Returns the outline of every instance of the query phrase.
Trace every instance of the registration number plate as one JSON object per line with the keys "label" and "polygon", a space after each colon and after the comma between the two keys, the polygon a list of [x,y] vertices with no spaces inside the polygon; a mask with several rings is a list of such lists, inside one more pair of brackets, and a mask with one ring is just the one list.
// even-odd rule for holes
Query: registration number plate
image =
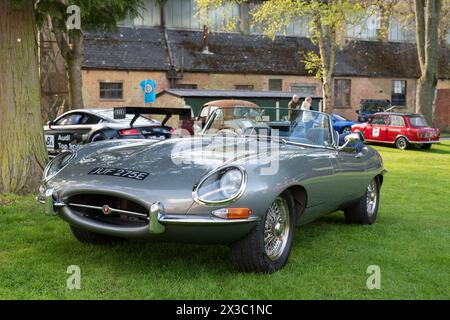
{"label": "registration number plate", "polygon": [[112,176],[126,178],[142,181],[143,180],[149,175],[149,173],[132,170],[124,169],[108,168],[98,167],[100,168],[95,168],[88,173],[90,175],[95,175]]}

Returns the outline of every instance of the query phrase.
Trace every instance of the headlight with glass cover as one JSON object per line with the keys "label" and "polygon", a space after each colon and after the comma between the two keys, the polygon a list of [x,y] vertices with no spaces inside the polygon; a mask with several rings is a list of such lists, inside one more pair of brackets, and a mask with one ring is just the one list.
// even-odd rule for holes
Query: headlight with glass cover
{"label": "headlight with glass cover", "polygon": [[75,156],[75,153],[70,151],[66,151],[61,153],[51,160],[45,168],[43,177],[45,181],[49,180],[58,174]]}
{"label": "headlight with glass cover", "polygon": [[219,205],[236,200],[241,196],[244,191],[246,186],[247,176],[245,170],[238,166],[231,166],[229,167],[221,168],[210,173],[202,179],[194,189],[193,194],[194,199],[202,204]]}

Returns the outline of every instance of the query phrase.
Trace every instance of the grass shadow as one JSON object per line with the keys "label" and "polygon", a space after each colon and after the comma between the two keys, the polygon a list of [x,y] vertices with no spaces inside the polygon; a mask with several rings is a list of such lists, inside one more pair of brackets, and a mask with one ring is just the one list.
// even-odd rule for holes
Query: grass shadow
{"label": "grass shadow", "polygon": [[[166,270],[167,274],[177,268],[184,270],[195,270],[190,276],[195,278],[207,274],[227,274],[236,273],[233,264],[230,245],[209,245],[184,243],[156,240],[129,240],[111,245],[92,245],[80,243],[70,235],[63,242],[53,248],[51,253],[56,255],[62,260],[72,261],[84,253],[84,258],[89,263],[95,264],[102,260],[113,270],[117,272],[123,271],[125,263],[129,273],[150,273],[156,270]],[[347,226],[343,213],[334,213],[302,226],[297,226],[293,247],[300,247],[304,250],[313,250],[315,241],[324,241],[339,229]]]}

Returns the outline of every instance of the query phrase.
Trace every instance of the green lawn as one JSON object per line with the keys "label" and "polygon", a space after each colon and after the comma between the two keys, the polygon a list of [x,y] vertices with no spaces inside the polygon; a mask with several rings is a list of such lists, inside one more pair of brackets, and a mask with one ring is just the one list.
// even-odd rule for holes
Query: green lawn
{"label": "green lawn", "polygon": [[[408,299],[450,299],[450,140],[427,151],[413,150],[401,151],[386,147],[376,147],[381,153],[389,173],[385,178],[378,221],[374,226],[349,226],[345,224],[342,213],[336,213],[297,230],[294,247],[286,268],[272,275],[240,274],[233,270],[229,249],[225,247],[151,243],[129,243],[107,247],[99,247],[78,243],[72,236],[67,225],[57,218],[44,217],[33,197],[0,196],[0,298],[13,299],[78,299],[83,298],[118,299],[163,298],[186,299]],[[66,270],[69,265],[81,266],[81,290],[66,290]],[[366,286],[368,265],[378,265],[381,269],[381,290],[368,290]]]}

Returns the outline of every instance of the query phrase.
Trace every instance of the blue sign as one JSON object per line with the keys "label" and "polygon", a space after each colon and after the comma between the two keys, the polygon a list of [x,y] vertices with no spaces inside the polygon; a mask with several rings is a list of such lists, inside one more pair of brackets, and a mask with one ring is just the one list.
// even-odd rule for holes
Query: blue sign
{"label": "blue sign", "polygon": [[156,99],[156,91],[155,93],[156,86],[156,82],[153,80],[142,80],[140,84],[142,90],[144,94],[144,102],[146,103],[150,103],[155,101]]}

